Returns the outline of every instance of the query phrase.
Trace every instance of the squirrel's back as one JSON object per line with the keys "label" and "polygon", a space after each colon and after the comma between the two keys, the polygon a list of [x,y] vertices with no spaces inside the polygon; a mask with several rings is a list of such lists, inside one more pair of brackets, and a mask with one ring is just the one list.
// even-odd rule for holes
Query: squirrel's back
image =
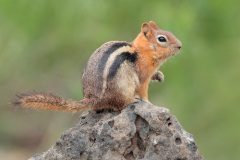
{"label": "squirrel's back", "polygon": [[126,42],[122,41],[112,41],[104,44],[95,51],[92,55],[89,60],[82,76],[82,80],[83,92],[84,98],[97,100],[96,108],[104,106],[104,105],[108,108],[114,106],[119,109],[127,103],[132,100],[135,91],[136,85],[139,85],[139,81],[137,76],[135,64],[137,60],[137,53],[135,53],[131,43]]}

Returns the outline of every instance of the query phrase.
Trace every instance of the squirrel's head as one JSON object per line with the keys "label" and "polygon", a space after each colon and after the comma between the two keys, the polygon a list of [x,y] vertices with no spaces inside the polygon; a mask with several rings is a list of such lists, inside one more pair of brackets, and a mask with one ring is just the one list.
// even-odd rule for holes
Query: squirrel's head
{"label": "squirrel's head", "polygon": [[165,59],[176,54],[181,48],[182,46],[181,42],[171,33],[170,32],[159,29],[157,25],[153,22],[151,21],[148,23],[143,23],[141,29],[140,37],[145,43],[143,44],[149,48],[147,49],[153,50],[155,54],[154,53],[153,58],[158,59]]}

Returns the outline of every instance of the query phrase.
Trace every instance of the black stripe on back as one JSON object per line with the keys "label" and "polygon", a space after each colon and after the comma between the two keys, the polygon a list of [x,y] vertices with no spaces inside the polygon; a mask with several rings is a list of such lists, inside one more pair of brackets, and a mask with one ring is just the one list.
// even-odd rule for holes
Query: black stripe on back
{"label": "black stripe on back", "polygon": [[109,48],[104,54],[100,61],[98,68],[100,72],[103,72],[104,69],[107,61],[108,61],[109,56],[114,52],[121,47],[126,46],[131,46],[131,44],[126,42],[118,42],[116,43],[115,43],[111,46]]}
{"label": "black stripe on back", "polygon": [[117,56],[109,70],[108,76],[108,80],[109,79],[115,78],[114,77],[116,74],[121,64],[126,60],[132,63],[135,63],[137,59],[137,53],[134,53],[125,52],[121,53],[121,54]]}

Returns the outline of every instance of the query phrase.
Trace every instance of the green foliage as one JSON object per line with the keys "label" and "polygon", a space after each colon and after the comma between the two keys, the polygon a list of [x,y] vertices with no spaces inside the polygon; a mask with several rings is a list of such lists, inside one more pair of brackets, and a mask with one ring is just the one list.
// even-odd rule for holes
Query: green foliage
{"label": "green foliage", "polygon": [[240,89],[239,81],[240,75],[238,70],[240,66],[239,61],[240,40],[239,36],[240,20],[238,16],[239,12],[239,1],[235,0],[228,1],[186,0],[159,1],[155,0],[149,1],[116,1],[102,0],[96,1],[90,0],[86,1],[40,0],[0,0],[0,7],[0,110],[0,157],[16,156],[23,159],[35,153],[46,150],[59,136],[61,132],[74,125],[77,120],[78,114],[39,112],[21,112],[9,107],[9,103],[16,92],[37,90],[44,91],[51,91],[60,95],[76,99],[81,99],[82,95],[80,79],[82,71],[91,53],[103,43],[112,40],[119,40],[132,41],[140,31],[140,27],[143,22],[153,20],[162,28],[172,32],[184,43],[181,53],[164,64],[161,69],[165,75],[165,82],[161,84],[155,83],[150,85],[149,98],[153,104],[169,107],[187,131],[193,134],[199,148],[205,159],[218,160],[233,159],[237,160],[239,156],[240,140],[239,136],[240,132],[239,124],[240,120],[238,104]]}

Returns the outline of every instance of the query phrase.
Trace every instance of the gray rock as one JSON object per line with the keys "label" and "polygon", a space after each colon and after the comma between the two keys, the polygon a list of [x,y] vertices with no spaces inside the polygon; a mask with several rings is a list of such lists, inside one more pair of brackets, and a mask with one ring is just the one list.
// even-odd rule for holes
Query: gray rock
{"label": "gray rock", "polygon": [[80,117],[78,124],[74,127],[64,132],[59,140],[48,151],[34,156],[30,160],[73,160],[77,159],[86,160],[203,160],[203,158],[200,154],[192,136],[184,130],[175,117],[165,108],[155,106],[145,102],[138,102],[128,105],[125,109],[120,112],[111,112],[105,111],[101,113],[97,113],[91,110],[83,113]]}

